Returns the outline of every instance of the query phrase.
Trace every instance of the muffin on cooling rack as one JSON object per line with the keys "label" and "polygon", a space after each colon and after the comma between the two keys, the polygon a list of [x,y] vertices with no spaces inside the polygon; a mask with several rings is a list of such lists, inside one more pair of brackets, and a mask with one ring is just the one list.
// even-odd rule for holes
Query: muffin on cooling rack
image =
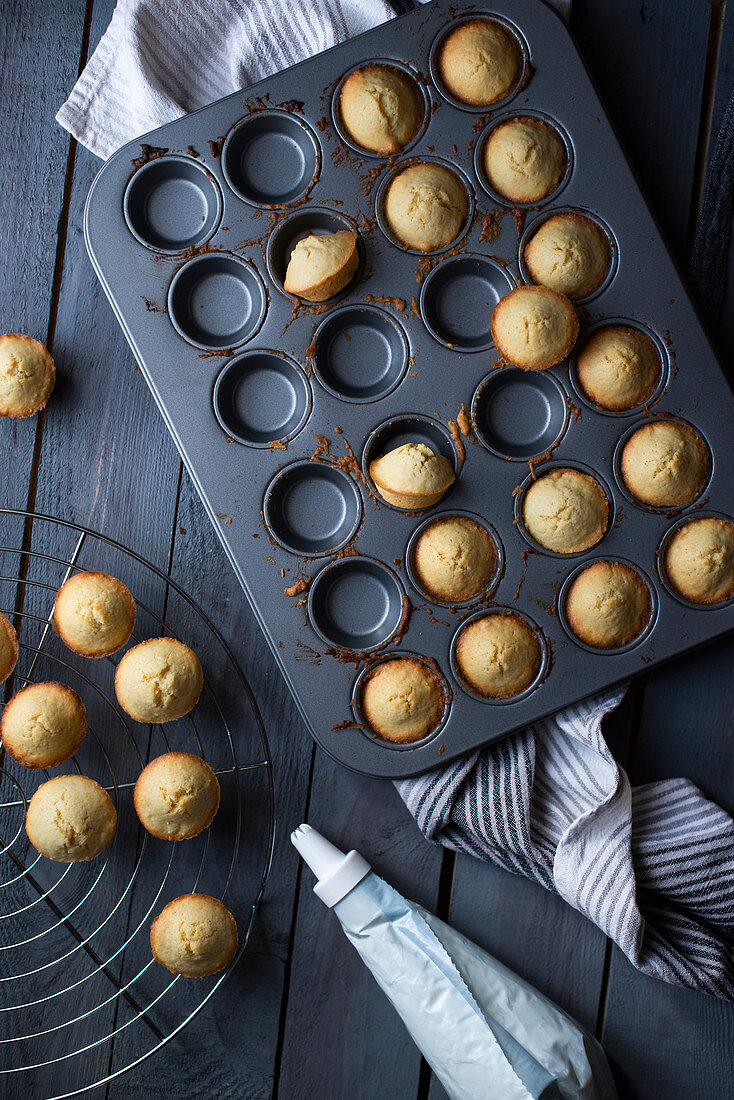
{"label": "muffin on cooling rack", "polygon": [[237,950],[237,926],[232,914],[218,899],[202,894],[185,894],[168,903],[151,925],[150,934],[151,947],[154,958],[171,972],[186,977],[200,977],[217,973],[230,963]]}
{"label": "muffin on cooling rack", "polygon": [[464,185],[455,173],[443,165],[426,161],[412,164],[398,173],[389,184],[383,202],[383,214],[388,227],[395,238],[405,246],[426,253],[449,246],[460,234],[465,224],[469,208],[469,199]]}
{"label": "muffin on cooling rack", "polygon": [[492,538],[483,526],[466,516],[450,516],[436,518],[421,532],[414,545],[412,555],[412,568],[419,585],[433,598],[450,603],[467,601],[485,589],[491,581],[497,565],[497,552]]}
{"label": "muffin on cooling rack", "polygon": [[100,571],[87,571],[70,576],[58,591],[54,606],[52,624],[57,633],[69,648],[80,655],[92,658],[108,656],[126,644],[132,633],[136,617],[136,604],[128,588],[117,578]]}
{"label": "muffin on cooling rack", "polygon": [[576,357],[576,379],[583,394],[595,405],[612,412],[621,412],[638,407],[650,398],[657,388],[662,372],[662,362],[660,353],[651,338],[639,329],[629,326],[612,324],[598,329],[584,340]]}
{"label": "muffin on cooling rack", "polygon": [[438,502],[455,480],[454,470],[451,462],[444,456],[433,451],[428,445],[421,443],[406,443],[371,462],[369,469],[370,476],[380,496],[387,502],[397,507],[418,510],[429,507]]}
{"label": "muffin on cooling rack", "polygon": [[606,278],[611,264],[611,250],[606,236],[594,221],[577,212],[565,212],[551,216],[543,222],[527,243],[524,250],[525,265],[533,283],[559,291],[573,300],[586,297],[594,292]]}
{"label": "muffin on cooling rack", "polygon": [[151,761],[140,774],[134,789],[134,806],[139,819],[147,831],[160,839],[178,841],[194,837],[210,825],[217,812],[220,796],[219,782],[212,769],[203,759],[189,752],[168,752]]}
{"label": "muffin on cooling rack", "polygon": [[492,130],[483,148],[481,160],[486,179],[497,194],[514,203],[538,203],[558,188],[566,169],[567,159],[566,148],[558,132],[543,120],[528,116],[521,116],[502,123]]}
{"label": "muffin on cooling rack", "polygon": [[487,18],[477,18],[460,24],[446,36],[440,47],[437,59],[437,67],[440,78],[447,91],[457,99],[470,106],[489,106],[506,98],[519,80],[522,70],[522,55],[516,40],[500,23]]}
{"label": "muffin on cooling rack", "polygon": [[355,144],[370,152],[384,156],[395,155],[414,138],[420,126],[423,112],[423,103],[414,83],[407,75],[392,66],[381,64],[370,64],[353,71],[344,81],[339,97],[339,112],[343,128]]}
{"label": "muffin on cooling rack", "polygon": [[188,646],[173,638],[161,637],[142,642],[127,651],[116,668],[115,689],[118,703],[131,717],[140,722],[163,723],[177,719],[190,712],[199,700],[203,684],[203,673],[198,657]]}
{"label": "muffin on cooling rack", "polygon": [[473,620],[462,630],[457,639],[455,657],[460,676],[471,689],[489,699],[508,699],[525,691],[537,677],[542,663],[542,648],[536,633],[524,619],[510,611],[502,611],[488,614]]}
{"label": "muffin on cooling rack", "polygon": [[116,810],[107,792],[90,777],[75,774],[58,776],[41,785],[30,800],[26,817],[26,831],[31,844],[40,852],[52,860],[69,863],[90,860],[100,853],[111,841],[115,833],[117,821]]}
{"label": "muffin on cooling rack", "polygon": [[358,267],[359,259],[356,233],[349,230],[340,230],[333,233],[307,236],[298,241],[289,258],[283,288],[288,292],[310,301],[317,302],[325,301],[335,295],[349,283]]}
{"label": "muffin on cooling rack", "polygon": [[579,573],[570,586],[565,599],[565,613],[570,628],[579,639],[594,648],[609,649],[627,645],[642,633],[648,624],[652,609],[650,590],[644,578],[632,567],[617,561],[596,561]]}
{"label": "muffin on cooling rack", "polygon": [[439,725],[445,706],[445,696],[438,678],[422,660],[406,656],[380,662],[368,675],[361,686],[360,706],[365,719],[372,731],[380,737],[391,742],[402,743],[420,740],[432,732]]}
{"label": "muffin on cooling rack", "polygon": [[572,302],[560,292],[542,286],[521,286],[505,295],[494,308],[491,319],[491,332],[496,349],[504,361],[526,370],[544,370],[562,361],[571,351],[578,332],[578,317]]}
{"label": "muffin on cooling rack", "polygon": [[629,493],[643,503],[656,507],[680,508],[693,501],[702,491],[710,473],[710,460],[707,447],[696,431],[684,422],[661,419],[643,425],[628,439],[622,452],[620,465],[621,477]]}
{"label": "muffin on cooling rack", "polygon": [[560,467],[540,476],[527,487],[522,499],[522,518],[526,531],[540,545],[556,553],[576,553],[591,548],[605,535],[609,518],[609,502],[603,488],[593,476],[573,468]]}
{"label": "muffin on cooling rack", "polygon": [[87,729],[86,709],[79,695],[65,684],[51,681],[30,684],[20,689],[5,706],[0,721],[0,733],[5,750],[15,760],[27,768],[50,768],[64,762],[76,753],[83,743]]}
{"label": "muffin on cooling rack", "polygon": [[665,550],[664,567],[667,578],[672,587],[685,599],[698,604],[710,604],[729,599],[734,595],[734,522],[716,517],[703,517],[690,520],[676,530],[667,543]]}
{"label": "muffin on cooling rack", "polygon": [[50,353],[39,341],[22,334],[5,334],[0,337],[0,416],[22,418],[35,414],[45,406],[55,383],[55,365]]}
{"label": "muffin on cooling rack", "polygon": [[13,671],[17,662],[19,650],[17,634],[13,625],[7,617],[0,612],[0,684],[6,681]]}

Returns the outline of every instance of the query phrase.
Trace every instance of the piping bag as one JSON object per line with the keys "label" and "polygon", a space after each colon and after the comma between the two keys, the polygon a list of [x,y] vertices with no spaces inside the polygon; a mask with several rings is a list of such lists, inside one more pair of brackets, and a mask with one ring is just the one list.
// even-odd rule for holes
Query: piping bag
{"label": "piping bag", "polygon": [[344,931],[403,1020],[411,1036],[453,1100],[615,1100],[617,1093],[603,1051],[598,1042],[566,1013],[489,954],[417,904],[408,901],[374,873],[358,851],[344,853],[308,824],[301,824],[291,835],[291,841],[318,879],[313,891],[337,916]]}

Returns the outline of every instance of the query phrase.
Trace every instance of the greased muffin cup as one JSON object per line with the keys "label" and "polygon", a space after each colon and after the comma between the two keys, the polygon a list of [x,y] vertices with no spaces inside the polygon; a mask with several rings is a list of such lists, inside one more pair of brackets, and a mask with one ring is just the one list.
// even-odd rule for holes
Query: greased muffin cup
{"label": "greased muffin cup", "polygon": [[248,447],[264,449],[286,444],[295,438],[308,422],[312,407],[312,392],[308,378],[300,366],[282,353],[267,349],[253,349],[228,360],[216,379],[213,392],[213,404],[215,415],[227,436]]}
{"label": "greased muffin cup", "polygon": [[485,448],[499,457],[514,461],[528,461],[551,451],[562,438],[569,424],[569,400],[561,384],[553,375],[545,371],[530,371],[517,367],[504,367],[496,370],[480,381],[472,397],[471,420],[474,435]]}
{"label": "greased muffin cup", "polygon": [[261,327],[267,310],[267,294],[261,276],[253,264],[235,255],[222,252],[213,252],[194,257],[177,271],[170,284],[167,297],[168,314],[173,325],[182,338],[195,347],[210,351],[225,351],[250,341]]}
{"label": "greased muffin cup", "polygon": [[365,653],[381,647],[397,639],[410,609],[402,583],[395,571],[376,559],[352,555],[328,564],[316,575],[308,590],[308,614],[311,625],[324,642],[340,650]]}
{"label": "greased muffin cup", "polygon": [[484,352],[495,344],[490,324],[493,312],[501,299],[515,288],[515,282],[504,266],[489,256],[463,253],[444,260],[434,267],[422,282],[420,292],[420,313],[426,328],[439,343],[456,352]]}
{"label": "greased muffin cup", "polygon": [[263,506],[263,519],[268,532],[287,552],[307,558],[321,557],[338,551],[352,540],[362,519],[362,501],[357,485],[349,474],[333,465],[311,460],[302,460],[286,465],[273,478],[266,489]]}
{"label": "greased muffin cup", "polygon": [[214,174],[192,157],[176,155],[150,161],[139,169],[131,178],[124,195],[123,208],[128,228],[140,243],[153,251],[166,254],[176,254],[188,249],[201,247],[213,236],[220,224],[224,205],[221,189]]}
{"label": "greased muffin cup", "polygon": [[315,133],[303,119],[283,110],[268,109],[256,112],[236,122],[227,135],[222,148],[221,161],[222,172],[229,187],[243,201],[253,206],[269,208],[289,205],[305,197],[317,181],[321,168],[321,148]]}
{"label": "greased muffin cup", "polygon": [[286,289],[285,282],[291,258],[299,243],[310,237],[353,234],[356,251],[347,257],[344,279],[333,280],[334,270],[330,272],[331,283],[325,283],[317,276],[316,285],[320,285],[319,293],[326,296],[314,299],[319,305],[336,301],[349,292],[359,280],[364,267],[365,250],[358,228],[350,217],[328,208],[304,206],[280,219],[268,237],[266,249],[266,265],[271,280],[280,293],[294,301],[309,300],[305,294]]}

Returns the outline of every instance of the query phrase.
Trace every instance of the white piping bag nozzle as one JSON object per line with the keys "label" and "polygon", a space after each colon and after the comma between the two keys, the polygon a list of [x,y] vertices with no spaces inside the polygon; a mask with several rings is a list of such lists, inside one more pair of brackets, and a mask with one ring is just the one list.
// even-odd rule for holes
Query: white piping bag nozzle
{"label": "white piping bag nozzle", "polygon": [[301,856],[316,876],[318,880],[314,887],[314,892],[330,909],[344,898],[371,870],[370,866],[356,850],[352,850],[345,854],[311,826],[305,823],[297,827],[291,834],[291,841]]}

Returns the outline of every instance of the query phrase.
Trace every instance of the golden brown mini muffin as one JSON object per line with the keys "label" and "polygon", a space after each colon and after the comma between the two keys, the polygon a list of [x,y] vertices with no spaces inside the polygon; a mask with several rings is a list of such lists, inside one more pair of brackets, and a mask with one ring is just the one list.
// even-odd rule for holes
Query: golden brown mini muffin
{"label": "golden brown mini muffin", "polygon": [[652,606],[650,591],[644,578],[633,568],[623,563],[612,561],[597,561],[585,568],[573,581],[566,595],[565,604],[566,617],[572,630],[580,640],[595,648],[610,649],[626,645],[643,632],[649,622]]}
{"label": "golden brown mini muffin", "polygon": [[237,951],[237,926],[232,914],[218,899],[202,894],[185,894],[171,901],[154,920],[150,930],[151,947],[154,958],[171,972],[186,977],[200,977],[217,973],[230,963]]}
{"label": "golden brown mini muffin", "polygon": [[384,216],[390,231],[406,247],[428,252],[447,247],[459,236],[465,223],[469,207],[469,201],[466,189],[456,174],[442,165],[429,162],[419,162],[408,166],[396,175],[388,186],[383,205]]}
{"label": "golden brown mini muffin", "polygon": [[372,730],[383,739],[399,743],[416,741],[425,737],[435,729],[441,720],[445,704],[444,693],[437,677],[424,662],[412,657],[401,657],[379,663],[363,682],[360,701],[362,713]]}
{"label": "golden brown mini muffin", "polygon": [[87,729],[87,720],[85,707],[79,695],[65,684],[54,682],[40,682],[21,688],[5,706],[0,723],[0,733],[5,749],[13,759],[28,768],[49,768],[64,762],[77,752],[84,740]]}
{"label": "golden brown mini muffin", "polygon": [[491,319],[491,331],[495,346],[504,361],[526,370],[544,370],[560,362],[571,352],[578,332],[578,318],[573,304],[565,295],[545,287],[533,286],[522,286],[505,295],[494,308]]}
{"label": "golden brown mini muffin", "polygon": [[538,675],[542,662],[542,647],[536,634],[521,617],[508,610],[485,615],[470,622],[458,636],[455,653],[457,666],[462,679],[477,693],[488,698],[505,699],[520,694],[530,686]]}
{"label": "golden brown mini muffin", "polygon": [[19,651],[17,634],[13,625],[7,617],[0,612],[0,685],[12,674],[16,665]]}
{"label": "golden brown mini muffin", "polygon": [[345,287],[353,277],[359,262],[356,233],[348,230],[341,230],[333,233],[308,236],[298,241],[290,256],[284,282],[284,290],[309,301],[320,302],[329,299]]}
{"label": "golden brown mini muffin", "polygon": [[369,468],[370,475],[380,496],[389,503],[397,507],[417,510],[427,508],[438,502],[455,480],[454,470],[450,461],[444,456],[435,452],[424,443],[407,443],[372,461]]}
{"label": "golden brown mini muffin", "polygon": [[52,622],[55,630],[67,646],[76,653],[92,658],[102,658],[121,648],[130,638],[136,620],[136,604],[130,592],[120,580],[104,572],[88,571],[69,576],[56,595]]}
{"label": "golden brown mini muffin", "polygon": [[588,399],[601,408],[616,412],[629,410],[643,404],[654,392],[661,377],[662,365],[660,353],[650,337],[637,328],[620,325],[608,325],[595,331],[583,342],[576,359],[576,375],[579,386]]}
{"label": "golden brown mini muffin", "polygon": [[202,758],[186,752],[169,752],[151,761],[139,776],[134,789],[134,806],[139,819],[148,832],[160,839],[178,841],[194,837],[210,825],[219,807],[220,789],[216,775]]}
{"label": "golden brown mini muffin", "polygon": [[415,542],[412,558],[412,568],[418,583],[432,597],[445,602],[462,602],[470,599],[485,589],[492,579],[497,563],[497,553],[494,542],[484,527],[466,516],[449,516],[436,518],[423,531]]}
{"label": "golden brown mini muffin", "polygon": [[53,359],[47,350],[39,341],[23,334],[5,334],[0,337],[0,416],[22,418],[38,413],[46,404],[55,383],[55,367]]}
{"label": "golden brown mini muffin", "polygon": [[370,152],[384,156],[395,155],[414,138],[420,126],[423,110],[422,100],[413,82],[407,75],[388,65],[372,64],[353,71],[345,80],[339,98],[339,111],[343,127],[353,142]]}
{"label": "golden brown mini muffin", "polygon": [[488,182],[499,195],[515,203],[538,203],[556,190],[565,172],[567,159],[564,142],[554,128],[542,120],[528,116],[514,118],[495,127],[486,142],[482,154],[482,166]]}
{"label": "golden brown mini muffin", "polygon": [[198,657],[188,646],[172,638],[160,637],[142,642],[127,651],[116,668],[115,689],[118,703],[131,717],[140,722],[163,723],[180,718],[191,710],[197,704],[203,685],[203,673]]}
{"label": "golden brown mini muffin", "polygon": [[598,543],[606,532],[609,516],[609,503],[603,488],[594,477],[576,469],[564,467],[551,470],[531,483],[524,494],[522,504],[522,518],[528,534],[539,544],[556,553],[575,553],[588,549]]}
{"label": "golden brown mini muffin", "polygon": [[729,599],[734,593],[734,522],[713,517],[704,517],[689,521],[678,529],[669,540],[666,547],[664,566],[669,583],[684,598],[697,604],[710,604]]}
{"label": "golden brown mini muffin", "polygon": [[437,60],[440,78],[448,92],[463,103],[472,106],[489,106],[507,97],[520,77],[522,68],[522,54],[514,37],[497,22],[483,17],[461,24],[446,36],[440,48]]}
{"label": "golden brown mini muffin", "polygon": [[68,863],[91,860],[111,842],[116,830],[117,816],[115,808],[107,792],[92,779],[83,775],[62,775],[49,780],[37,789],[30,801],[26,817],[26,831],[31,844],[40,852],[52,860]]}
{"label": "golden brown mini muffin", "polygon": [[554,215],[545,220],[525,246],[524,258],[527,269],[534,283],[562,292],[573,300],[585,297],[595,291],[605,279],[611,263],[610,247],[605,234],[592,220],[578,213],[568,212]]}
{"label": "golden brown mini muffin", "polygon": [[631,495],[646,504],[656,507],[681,507],[691,502],[700,494],[709,477],[710,463],[708,451],[701,437],[689,426],[678,421],[658,420],[643,425],[627,440],[622,453],[620,467],[623,481]]}

